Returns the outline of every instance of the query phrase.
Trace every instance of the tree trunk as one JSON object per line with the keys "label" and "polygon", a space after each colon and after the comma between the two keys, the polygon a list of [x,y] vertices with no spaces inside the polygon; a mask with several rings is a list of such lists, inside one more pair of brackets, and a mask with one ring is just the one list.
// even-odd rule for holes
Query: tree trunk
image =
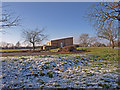
{"label": "tree trunk", "polygon": [[33,50],[35,50],[35,43],[33,43]]}
{"label": "tree trunk", "polygon": [[114,41],[112,39],[112,47],[114,50],[115,44],[114,46]]}
{"label": "tree trunk", "polygon": [[109,42],[109,49],[111,46],[111,39]]}

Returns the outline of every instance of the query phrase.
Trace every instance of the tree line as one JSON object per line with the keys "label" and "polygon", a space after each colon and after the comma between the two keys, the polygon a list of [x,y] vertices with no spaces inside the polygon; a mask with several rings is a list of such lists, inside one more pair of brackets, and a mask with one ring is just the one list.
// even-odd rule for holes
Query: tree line
{"label": "tree line", "polygon": [[[110,47],[112,45],[109,43],[103,41],[103,39],[101,40],[99,37],[90,37],[90,35],[88,33],[83,33],[78,37],[78,40],[76,40],[76,43],[78,43],[79,47]],[[18,42],[16,42],[16,44],[13,44],[13,43],[2,42],[0,43],[0,47],[4,49],[35,49],[35,48],[40,48],[41,41],[44,41],[39,39],[38,41],[35,42],[33,41],[32,40],[30,41],[30,39],[28,39],[28,36],[27,36],[23,34],[25,37],[24,37],[26,41],[22,43],[22,42],[18,41]],[[118,47],[118,40],[116,40],[114,41],[114,45],[115,47]],[[29,43],[29,44],[27,44],[23,46],[23,44],[25,44],[25,42]],[[30,42],[32,41],[32,43],[31,43],[32,45],[30,45]],[[33,42],[35,43],[33,47]],[[45,37],[43,39],[48,37]],[[26,32],[24,32],[26,34]],[[33,38],[31,37],[31,39]],[[37,38],[35,40],[37,40]],[[37,46],[36,45],[37,44]],[[28,34],[28,33],[27,33]],[[33,33],[32,33],[33,34]],[[40,41],[39,40],[40,40]]]}
{"label": "tree line", "polygon": [[[112,45],[109,43],[103,41],[105,40],[100,38],[102,37],[89,37],[91,36],[87,33],[83,33],[79,36],[78,40],[79,46],[82,47],[109,47]],[[114,47],[118,47],[118,40],[116,40],[118,39],[114,40]]]}

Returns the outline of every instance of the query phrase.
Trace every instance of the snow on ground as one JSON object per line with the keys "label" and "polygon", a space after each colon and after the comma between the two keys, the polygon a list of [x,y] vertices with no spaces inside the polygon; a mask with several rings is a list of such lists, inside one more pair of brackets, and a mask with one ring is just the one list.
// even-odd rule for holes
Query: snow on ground
{"label": "snow on ground", "polygon": [[11,57],[2,57],[2,76],[0,76],[0,77],[2,80],[2,87],[5,88],[66,88],[70,87],[75,88],[103,88],[101,87],[108,88],[117,88],[118,86],[118,79],[117,64],[116,62],[112,63],[106,60],[103,60],[97,57],[88,56],[84,55],[85,56],[77,55],[53,55],[49,56],[45,55],[43,56],[31,56]]}

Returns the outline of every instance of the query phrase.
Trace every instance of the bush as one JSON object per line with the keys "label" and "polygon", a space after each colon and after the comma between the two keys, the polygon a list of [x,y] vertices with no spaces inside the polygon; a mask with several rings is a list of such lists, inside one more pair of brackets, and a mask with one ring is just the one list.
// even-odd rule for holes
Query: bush
{"label": "bush", "polygon": [[76,48],[80,46],[78,45],[71,45]]}
{"label": "bush", "polygon": [[42,72],[40,72],[40,76],[44,76],[45,74]]}
{"label": "bush", "polygon": [[53,71],[48,71],[47,73],[49,77],[49,78],[53,78]]}
{"label": "bush", "polygon": [[64,47],[75,47],[76,48],[80,46],[77,44],[76,45],[72,45],[66,46]]}
{"label": "bush", "polygon": [[73,46],[67,46],[59,49],[61,50],[59,51],[65,52],[69,52],[76,51],[76,48]]}

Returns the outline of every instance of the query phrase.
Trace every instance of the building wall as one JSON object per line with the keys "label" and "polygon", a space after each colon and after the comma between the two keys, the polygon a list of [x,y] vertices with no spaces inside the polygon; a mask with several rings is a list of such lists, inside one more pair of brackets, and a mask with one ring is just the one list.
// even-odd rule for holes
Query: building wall
{"label": "building wall", "polygon": [[63,47],[65,46],[72,45],[73,45],[73,37],[69,37],[71,38],[66,38],[55,40],[54,40],[47,42],[47,46],[62,47],[61,46],[61,42]]}
{"label": "building wall", "polygon": [[49,41],[48,43],[47,41],[47,46],[51,46],[51,41]]}

